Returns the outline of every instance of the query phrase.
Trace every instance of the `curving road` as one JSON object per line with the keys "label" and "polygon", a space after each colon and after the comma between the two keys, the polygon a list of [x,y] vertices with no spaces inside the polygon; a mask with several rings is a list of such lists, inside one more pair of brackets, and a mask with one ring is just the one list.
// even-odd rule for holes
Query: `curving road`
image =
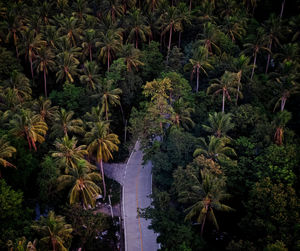
{"label": "curving road", "polygon": [[151,203],[150,195],[152,190],[152,179],[151,172],[152,166],[150,162],[143,166],[142,163],[143,154],[140,148],[139,140],[137,141],[133,150],[129,158],[125,169],[123,185],[122,214],[123,212],[124,226],[125,251],[158,251],[158,246],[156,239],[157,237],[153,230],[147,229],[151,222],[151,221],[137,216],[137,208],[147,208]]}

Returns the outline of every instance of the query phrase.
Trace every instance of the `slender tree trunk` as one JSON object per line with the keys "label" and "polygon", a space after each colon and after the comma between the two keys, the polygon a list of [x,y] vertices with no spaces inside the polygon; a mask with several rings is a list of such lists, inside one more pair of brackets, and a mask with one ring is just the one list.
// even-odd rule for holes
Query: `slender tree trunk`
{"label": "slender tree trunk", "polygon": [[110,65],[110,49],[108,49],[108,71],[109,73]]}
{"label": "slender tree trunk", "polygon": [[138,47],[138,35],[137,30],[135,30],[136,38],[136,50]]}
{"label": "slender tree trunk", "polygon": [[105,199],[106,195],[106,187],[104,174],[103,161],[101,158],[100,163],[100,169],[103,182],[103,200]]}
{"label": "slender tree trunk", "polygon": [[89,53],[90,61],[92,61],[92,49],[90,45],[89,46]]}
{"label": "slender tree trunk", "polygon": [[46,75],[46,70],[45,67],[43,73],[44,71],[44,84],[45,98],[47,98],[47,88]]}
{"label": "slender tree trunk", "polygon": [[196,70],[197,77],[196,82],[196,92],[200,91],[199,90],[199,67],[197,67]]}
{"label": "slender tree trunk", "polygon": [[32,57],[30,57],[30,64],[31,70],[32,80],[34,77],[33,66]]}
{"label": "slender tree trunk", "polygon": [[192,4],[192,0],[190,0],[189,6],[189,10],[191,13]]}
{"label": "slender tree trunk", "polygon": [[252,69],[251,78],[250,78],[252,81],[253,77],[256,64],[257,54],[255,51],[254,57],[253,68]]}
{"label": "slender tree trunk", "polygon": [[239,80],[238,81],[238,85],[236,99],[236,106],[238,103],[239,93],[241,80],[242,72],[243,71],[240,71]]}
{"label": "slender tree trunk", "polygon": [[282,17],[285,5],[285,0],[283,0],[282,3],[280,15],[280,19],[282,19]]}
{"label": "slender tree trunk", "polygon": [[[269,51],[268,56],[266,67],[265,74],[267,74],[269,66],[271,56],[271,52],[270,53]],[[271,51],[272,46],[272,38],[269,43],[268,49]]]}
{"label": "slender tree trunk", "polygon": [[181,44],[181,36],[182,32],[180,30],[179,35],[178,44],[178,48],[180,48]]}
{"label": "slender tree trunk", "polygon": [[224,113],[225,103],[225,91],[223,88],[223,92],[222,103],[222,113]]}
{"label": "slender tree trunk", "polygon": [[169,41],[168,50],[169,52],[171,47],[172,35],[173,25],[171,25],[170,30],[169,37]]}
{"label": "slender tree trunk", "polygon": [[286,100],[287,98],[283,96],[281,100],[281,111],[283,111],[285,107]]}
{"label": "slender tree trunk", "polygon": [[206,220],[207,214],[207,210],[203,220],[201,228],[201,238],[203,236],[204,228]]}

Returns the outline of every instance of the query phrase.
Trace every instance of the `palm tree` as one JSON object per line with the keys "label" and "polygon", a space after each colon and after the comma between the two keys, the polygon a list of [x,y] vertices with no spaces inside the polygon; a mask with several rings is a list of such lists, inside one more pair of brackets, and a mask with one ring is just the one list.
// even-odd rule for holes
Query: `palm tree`
{"label": "palm tree", "polygon": [[215,161],[230,160],[230,156],[236,156],[236,153],[234,149],[230,147],[226,146],[230,141],[230,139],[228,138],[222,137],[224,138],[220,138],[213,136],[208,136],[208,143],[204,138],[200,138],[200,142],[199,140],[200,146],[194,152],[193,156],[195,157],[201,154],[202,154],[207,158],[211,159]]}
{"label": "palm tree", "polygon": [[55,20],[59,25],[60,26],[58,30],[59,34],[61,34],[61,36],[66,36],[71,45],[76,46],[77,42],[79,39],[82,32],[81,24],[79,23],[77,18],[72,16],[70,17],[65,17],[64,15],[60,15],[55,18]]}
{"label": "palm tree", "polygon": [[220,53],[220,49],[217,43],[219,39],[219,32],[220,32],[216,25],[210,22],[208,22],[204,24],[203,30],[203,34],[200,34],[200,38],[201,38],[199,41],[208,51],[211,55],[213,52],[213,48],[218,53]]}
{"label": "palm tree", "polygon": [[59,40],[60,36],[55,25],[46,25],[42,31],[44,39],[47,41],[47,45],[54,49],[56,48],[57,42]]}
{"label": "palm tree", "polygon": [[73,230],[71,226],[72,225],[66,224],[64,217],[59,215],[55,215],[54,211],[50,211],[47,217],[41,216],[41,219],[33,224],[32,227],[35,231],[39,233],[42,237],[40,240],[41,242],[47,244],[45,245],[52,246],[52,251],[60,250],[67,251],[67,248],[65,246],[68,240],[72,238],[71,234]]}
{"label": "palm tree", "polygon": [[107,81],[105,86],[101,86],[97,85],[97,88],[99,91],[100,92],[91,96],[93,98],[97,98],[101,97],[101,101],[102,105],[101,109],[105,114],[105,118],[108,122],[109,110],[109,104],[114,105],[112,106],[119,105],[121,106],[120,99],[120,95],[122,94],[122,90],[120,88],[112,89],[112,86],[110,81]]}
{"label": "palm tree", "polygon": [[58,179],[58,190],[60,190],[71,185],[71,189],[69,197],[69,203],[72,204],[79,202],[86,208],[92,207],[93,209],[95,206],[96,198],[102,193],[101,188],[94,182],[101,181],[101,177],[99,173],[91,172],[91,169],[85,166],[85,163],[79,161],[76,168],[71,169],[69,174],[61,175]]}
{"label": "palm tree", "polygon": [[142,55],[142,52],[138,49],[134,48],[132,44],[127,44],[129,45],[123,45],[120,54],[121,58],[125,58],[124,59],[127,69],[127,71],[131,71],[133,67],[134,68],[135,68],[137,71],[139,66],[143,66],[144,64],[140,59]]}
{"label": "palm tree", "polygon": [[140,9],[133,9],[129,14],[129,15],[125,22],[126,22],[126,27],[130,27],[129,29],[129,33],[127,41],[135,41],[135,47],[138,48],[138,40],[141,39],[141,41],[145,42],[146,40],[146,35],[149,36],[151,35],[151,31],[150,26],[146,25],[146,17],[142,15]]}
{"label": "palm tree", "polygon": [[81,45],[83,49],[83,54],[88,54],[89,56],[90,61],[92,61],[92,50],[96,43],[97,42],[99,42],[99,37],[98,39],[97,33],[95,29],[86,29],[88,30],[84,30],[82,40],[83,38],[83,41]]}
{"label": "palm tree", "polygon": [[260,51],[266,51],[270,53],[270,51],[267,47],[263,46],[265,45],[265,41],[262,38],[264,31],[261,30],[263,29],[258,29],[258,32],[256,37],[252,43],[246,43],[245,42],[244,47],[246,47],[245,52],[249,51],[252,52],[253,58],[253,66],[251,75],[250,79],[252,80],[256,66],[257,56]]}
{"label": "palm tree", "polygon": [[123,38],[121,32],[122,31],[118,29],[116,30],[109,29],[106,33],[107,34],[102,33],[101,36],[101,40],[100,42],[96,42],[96,47],[100,47],[100,52],[99,57],[103,59],[103,62],[107,61],[107,67],[108,71],[109,71],[111,60],[115,53],[121,49],[122,43]]}
{"label": "palm tree", "polygon": [[84,0],[77,0],[73,2],[72,7],[73,12],[77,18],[81,21],[82,21],[87,18],[88,15],[92,13],[92,9],[88,7],[88,2]]}
{"label": "palm tree", "polygon": [[217,138],[225,137],[227,132],[234,128],[234,125],[231,121],[231,114],[218,113],[214,112],[213,114],[209,114],[209,116],[208,121],[209,125],[202,125],[203,129],[208,132],[214,134]]}
{"label": "palm tree", "polygon": [[205,47],[201,46],[193,51],[193,55],[191,59],[189,59],[189,63],[186,65],[185,64],[185,69],[192,68],[192,72],[191,75],[192,77],[195,73],[196,75],[196,92],[198,92],[199,88],[199,81],[200,71],[204,73],[206,75],[208,75],[206,69],[213,69],[213,67],[210,63],[207,56],[208,56],[208,51]]}
{"label": "palm tree", "polygon": [[221,80],[217,79],[215,79],[213,83],[209,86],[207,90],[207,94],[213,92],[213,95],[218,95],[216,94],[222,93],[222,113],[224,113],[225,105],[225,99],[231,100],[230,93],[236,94],[237,93],[241,99],[243,97],[241,92],[237,88],[240,81],[239,80],[239,76],[236,74],[231,72],[225,71],[226,72],[222,75]]}
{"label": "palm tree", "polygon": [[33,65],[33,61],[37,56],[37,50],[46,45],[46,43],[42,38],[42,34],[36,34],[34,30],[27,29],[23,31],[22,32],[22,39],[23,45],[22,43],[23,50],[20,52],[25,54],[25,58],[27,58],[30,63],[30,67],[31,71],[32,79],[34,78]]}
{"label": "palm tree", "polygon": [[54,60],[55,56],[52,50],[48,47],[41,47],[38,51],[37,57],[36,66],[38,72],[43,72],[44,82],[44,88],[45,96],[47,99],[47,77],[48,71],[53,69],[55,65],[55,61]]}
{"label": "palm tree", "polygon": [[124,12],[124,9],[122,4],[120,0],[104,0],[102,3],[102,8],[100,9],[104,10],[104,13],[111,18],[114,23],[115,21],[117,16],[122,16]]}
{"label": "palm tree", "polygon": [[64,79],[67,80],[68,80],[73,83],[74,81],[73,77],[76,75],[78,75],[78,71],[77,66],[79,65],[79,61],[78,60],[73,54],[66,51],[63,52],[57,55],[57,62],[58,70],[56,74],[57,78],[56,80],[57,82]]}
{"label": "palm tree", "polygon": [[202,224],[201,231],[201,236],[203,236],[204,228],[206,220],[211,220],[215,226],[218,231],[219,227],[213,210],[224,211],[232,211],[234,210],[230,207],[220,202],[230,196],[225,192],[226,186],[225,179],[222,177],[220,178],[214,175],[206,169],[200,171],[201,175],[201,183],[195,175],[193,175],[194,183],[191,187],[190,191],[183,191],[180,195],[180,201],[185,202],[191,202],[194,204],[186,209],[188,213],[185,218],[185,220],[190,220],[197,216],[196,222]]}
{"label": "palm tree", "polygon": [[30,149],[33,147],[35,151],[37,151],[36,142],[37,142],[41,143],[45,141],[45,136],[48,129],[47,124],[43,121],[42,121],[40,116],[36,114],[34,114],[29,110],[25,110],[21,109],[20,114],[16,113],[10,122],[10,126],[12,127],[11,131],[13,135],[24,137],[26,138]]}
{"label": "palm tree", "polygon": [[21,31],[25,29],[26,25],[25,27],[22,17],[20,15],[16,14],[14,9],[11,9],[11,10],[7,12],[7,20],[4,21],[4,26],[7,27],[8,31],[6,37],[7,44],[12,37],[14,45],[15,46],[16,52],[17,57],[19,57],[18,44],[19,38]]}
{"label": "palm tree", "polygon": [[37,251],[36,247],[37,243],[37,240],[32,241],[34,242],[29,241],[28,242],[24,236],[22,238],[18,238],[15,242],[14,244],[13,241],[9,240],[6,245],[7,245],[9,251]]}
{"label": "palm tree", "polygon": [[52,130],[55,135],[62,135],[67,136],[69,131],[70,132],[80,134],[84,133],[83,125],[83,121],[80,119],[72,119],[74,112],[72,111],[68,111],[68,113],[65,109],[61,108],[61,109],[57,114],[56,112],[55,118],[53,122]]}
{"label": "palm tree", "polygon": [[44,97],[40,96],[39,98],[35,100],[32,106],[32,109],[35,113],[40,115],[42,121],[48,122],[47,123],[47,124],[51,123],[53,121],[58,110],[58,107],[56,106],[51,106],[52,103],[50,99],[45,99]]}
{"label": "palm tree", "polygon": [[79,161],[81,161],[86,162],[87,165],[89,163],[84,159],[88,154],[88,153],[86,149],[86,145],[83,145],[77,146],[77,140],[75,137],[69,138],[67,134],[61,139],[56,139],[55,143],[54,143],[56,150],[52,151],[52,156],[60,166],[65,167],[66,172],[67,174],[70,169],[76,169],[78,166]]}
{"label": "palm tree", "polygon": [[247,22],[246,18],[241,18],[243,17],[235,15],[233,16],[227,16],[225,17],[222,25],[221,26],[222,30],[231,38],[232,42],[236,41],[237,37],[239,39],[241,39],[244,34],[245,36],[246,31],[245,28],[247,24]]}
{"label": "palm tree", "polygon": [[93,123],[98,122],[104,121],[103,120],[103,109],[98,105],[97,107],[93,107],[91,108],[91,112],[86,112],[85,117],[84,115],[85,121],[88,125],[92,125],[90,126],[91,128],[93,127]]}
{"label": "palm tree", "polygon": [[179,30],[178,43],[178,48],[180,48],[181,44],[181,35],[183,31],[183,26],[184,23],[189,24],[191,24],[191,18],[190,12],[188,8],[185,3],[180,2],[176,8],[179,16],[180,22],[182,23],[181,28],[181,30]]}
{"label": "palm tree", "polygon": [[288,62],[280,64],[280,72],[278,73],[273,73],[273,79],[270,80],[273,82],[275,91],[277,95],[276,95],[275,99],[277,100],[274,107],[274,111],[279,105],[280,103],[280,111],[284,110],[287,99],[292,95],[296,94],[300,92],[300,86],[298,82],[297,83],[298,77],[298,73],[294,70],[296,70],[295,64],[294,64],[290,62]]}
{"label": "palm tree", "polygon": [[19,72],[15,70],[13,70],[10,77],[7,81],[4,81],[4,86],[11,88],[15,93],[20,103],[24,102],[26,100],[30,100],[31,98],[32,91],[30,86],[30,82],[28,78],[22,73]]}
{"label": "palm tree", "polygon": [[271,57],[272,47],[273,44],[278,45],[280,45],[280,43],[279,39],[281,35],[282,29],[280,21],[274,14],[271,14],[269,18],[264,26],[265,32],[265,36],[264,38],[267,42],[268,40],[268,47],[266,47],[270,50],[268,52],[268,56],[265,72],[267,74],[270,62]]}
{"label": "palm tree", "polygon": [[194,111],[194,109],[190,107],[187,106],[189,105],[185,102],[184,102],[183,98],[179,98],[178,101],[175,102],[173,106],[173,111],[174,111],[171,116],[171,119],[176,126],[179,127],[181,124],[184,128],[188,129],[189,127],[193,127],[195,124],[191,118],[191,113],[195,112]]}
{"label": "palm tree", "polygon": [[291,113],[286,111],[279,111],[273,122],[273,126],[274,126],[276,130],[274,136],[274,140],[277,145],[282,145],[283,143],[284,130],[286,125],[291,119]]}
{"label": "palm tree", "polygon": [[84,67],[82,70],[83,71],[83,75],[80,76],[80,80],[83,84],[84,83],[93,90],[95,90],[96,86],[96,85],[101,83],[101,76],[99,73],[99,68],[96,62],[90,61],[91,62],[87,62],[89,61],[85,62]]}
{"label": "palm tree", "polygon": [[167,31],[168,33],[169,31],[169,37],[168,52],[169,52],[171,48],[172,36],[172,31],[180,31],[184,28],[182,28],[181,16],[179,15],[177,10],[176,7],[172,6],[170,8],[169,6],[165,13],[162,14],[161,19],[162,26],[161,28],[162,30],[161,35],[165,35]]}
{"label": "palm tree", "polygon": [[109,133],[109,123],[105,122],[96,122],[92,128],[91,131],[86,133],[85,137],[87,144],[88,142],[88,147],[87,149],[90,155],[96,155],[96,158],[97,164],[100,164],[100,169],[103,182],[104,195],[104,199],[106,195],[106,188],[104,175],[103,162],[107,162],[108,160],[113,158],[112,152],[114,151],[118,151],[118,146],[116,145],[120,143],[120,142],[117,135],[113,133]]}
{"label": "palm tree", "polygon": [[[16,149],[12,146],[10,145],[10,141],[9,143],[3,135],[0,139],[0,165],[4,167],[16,167],[5,159],[8,158],[12,157],[13,153],[17,152],[16,151]],[[0,178],[1,176],[1,171],[0,173]]]}

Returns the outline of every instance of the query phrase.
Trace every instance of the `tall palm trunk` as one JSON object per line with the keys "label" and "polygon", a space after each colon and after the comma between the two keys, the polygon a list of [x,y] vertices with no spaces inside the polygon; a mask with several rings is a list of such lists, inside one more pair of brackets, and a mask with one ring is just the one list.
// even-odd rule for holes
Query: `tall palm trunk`
{"label": "tall palm trunk", "polygon": [[34,77],[33,66],[32,57],[30,57],[30,64],[31,70],[32,80]]}
{"label": "tall palm trunk", "polygon": [[100,163],[100,170],[102,178],[103,184],[103,199],[105,199],[106,195],[106,186],[104,174],[103,161],[101,158]]}
{"label": "tall palm trunk", "polygon": [[136,50],[138,47],[138,33],[136,29],[135,31],[136,37],[136,41],[135,46],[136,44]]}
{"label": "tall palm trunk", "polygon": [[198,92],[199,88],[199,65],[196,69],[197,78],[196,79],[196,92]]}
{"label": "tall palm trunk", "polygon": [[280,17],[281,20],[283,13],[285,5],[285,0],[283,0],[281,8]]}
{"label": "tall palm trunk", "polygon": [[110,49],[108,49],[108,71],[109,73],[110,65]]}
{"label": "tall palm trunk", "polygon": [[53,237],[51,237],[51,240],[53,251],[56,251],[56,239]]}
{"label": "tall palm trunk", "polygon": [[172,23],[170,28],[169,39],[168,50],[169,52],[171,47],[172,35],[173,25]]}
{"label": "tall palm trunk", "polygon": [[190,0],[189,6],[189,10],[191,13],[192,4],[192,0]]}
{"label": "tall palm trunk", "polygon": [[203,236],[204,228],[205,224],[208,211],[208,207],[206,204],[205,208],[206,206],[206,212],[202,223],[201,230],[201,238]]}
{"label": "tall palm trunk", "polygon": [[223,89],[223,93],[222,102],[222,113],[224,113],[225,103],[225,89]]}
{"label": "tall palm trunk", "polygon": [[180,48],[181,44],[181,36],[182,32],[180,30],[179,35],[178,44],[178,48]]}
{"label": "tall palm trunk", "polygon": [[89,53],[90,61],[92,61],[92,48],[90,44],[89,46]]}
{"label": "tall palm trunk", "polygon": [[257,52],[255,52],[254,55],[254,59],[252,71],[250,80],[251,79],[252,81],[254,73],[256,64],[257,56]]}
{"label": "tall palm trunk", "polygon": [[239,94],[241,82],[242,73],[242,71],[241,69],[238,73],[238,78],[239,76],[238,81],[238,85],[236,99],[236,106],[238,103]]}
{"label": "tall palm trunk", "polygon": [[269,66],[271,55],[272,41],[272,40],[271,38],[269,44],[268,49],[271,51],[268,53],[268,57],[266,67],[265,74],[267,74]]}
{"label": "tall palm trunk", "polygon": [[44,86],[45,98],[47,98],[47,89],[46,76],[46,70],[45,67],[43,73],[44,71]]}
{"label": "tall palm trunk", "polygon": [[281,111],[283,111],[285,107],[285,104],[287,99],[284,95],[281,100]]}

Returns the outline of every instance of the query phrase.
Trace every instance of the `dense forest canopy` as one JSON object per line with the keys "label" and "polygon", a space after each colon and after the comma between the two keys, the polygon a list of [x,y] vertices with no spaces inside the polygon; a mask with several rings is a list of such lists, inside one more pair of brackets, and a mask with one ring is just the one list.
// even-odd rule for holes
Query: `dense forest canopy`
{"label": "dense forest canopy", "polygon": [[141,139],[146,159],[153,163],[153,207],[141,211],[143,216],[152,219],[152,228],[159,234],[157,239],[163,251],[220,250],[300,250],[300,196],[299,191],[300,141],[300,53],[299,49],[300,29],[300,0],[144,0],[54,0],[48,1],[9,0],[0,2],[0,222],[0,250],[117,250],[120,240],[115,234],[118,230],[114,221],[107,215],[93,212],[100,194],[106,203],[108,193],[119,193],[119,187],[105,176],[103,163],[125,161],[135,141]]}

